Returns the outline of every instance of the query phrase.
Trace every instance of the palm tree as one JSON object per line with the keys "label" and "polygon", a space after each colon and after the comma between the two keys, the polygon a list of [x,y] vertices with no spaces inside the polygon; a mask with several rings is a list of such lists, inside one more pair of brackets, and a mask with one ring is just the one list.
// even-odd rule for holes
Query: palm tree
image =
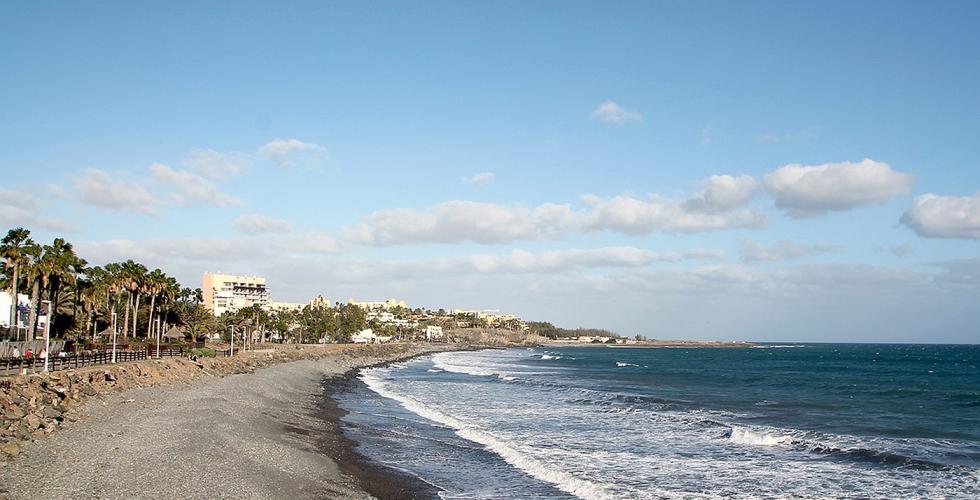
{"label": "palm tree", "polygon": [[[46,279],[47,283],[48,299],[53,304],[53,311],[57,312],[61,302],[62,285],[66,282],[72,286],[77,278],[78,267],[83,263],[74,252],[72,245],[61,238],[56,238],[51,245],[45,245],[43,249],[42,262],[44,263],[43,268],[47,275]],[[46,319],[53,323],[53,317]]]}
{"label": "palm tree", "polygon": [[[141,293],[144,286],[145,276],[147,273],[147,269],[144,265],[128,260],[121,264],[122,272],[120,276],[123,288],[128,292],[127,302],[124,323],[124,338],[128,338],[129,331],[132,331],[134,338],[136,335],[136,327]],[[129,321],[131,308],[133,311],[133,320],[131,328]]]}
{"label": "palm tree", "polygon": [[157,296],[161,294],[166,283],[167,277],[160,269],[156,269],[145,276],[145,281],[146,285],[146,289],[150,295],[151,300],[147,325],[146,336],[149,339],[151,335]]}
{"label": "palm tree", "polygon": [[29,262],[26,268],[27,272],[27,279],[32,288],[30,298],[29,324],[30,340],[36,336],[38,320],[38,308],[40,303],[42,290],[46,289],[51,261],[43,258],[43,247],[35,242],[25,250],[29,260]]}
{"label": "palm tree", "polygon": [[10,230],[0,243],[0,255],[5,261],[5,266],[11,270],[11,278],[8,285],[8,289],[11,295],[11,309],[10,322],[8,334],[13,337],[17,331],[18,338],[17,326],[19,315],[17,310],[18,302],[18,290],[21,269],[29,264],[28,249],[35,244],[30,238],[30,231],[23,228],[16,228]]}

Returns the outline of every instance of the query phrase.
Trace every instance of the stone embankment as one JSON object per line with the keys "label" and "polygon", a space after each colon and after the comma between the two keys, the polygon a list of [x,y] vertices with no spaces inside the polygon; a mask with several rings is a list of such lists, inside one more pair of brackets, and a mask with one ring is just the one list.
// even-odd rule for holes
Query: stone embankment
{"label": "stone embankment", "polygon": [[366,345],[286,346],[255,350],[231,357],[201,359],[196,362],[185,358],[156,359],[71,370],[0,378],[0,461],[19,456],[24,441],[37,440],[53,432],[66,422],[78,420],[77,407],[87,399],[123,390],[175,383],[190,383],[203,377],[219,377],[232,374],[253,372],[259,368],[279,363],[336,355],[342,358],[378,354],[392,355],[401,351],[410,352],[415,346],[398,344],[381,346]]}

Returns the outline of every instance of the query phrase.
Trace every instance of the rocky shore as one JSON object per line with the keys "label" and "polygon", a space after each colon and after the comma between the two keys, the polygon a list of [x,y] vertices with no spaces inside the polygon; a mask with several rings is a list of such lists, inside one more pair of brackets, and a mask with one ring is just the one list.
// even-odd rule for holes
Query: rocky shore
{"label": "rocky shore", "polygon": [[463,346],[398,344],[377,346],[321,346],[300,350],[290,347],[228,358],[208,359],[197,364],[185,359],[156,360],[41,375],[21,376],[0,380],[0,403],[3,413],[0,429],[5,460],[0,466],[0,497],[97,498],[369,498],[412,498],[424,487],[360,461],[340,432],[337,420],[342,413],[325,394],[324,381],[339,381],[353,369]]}

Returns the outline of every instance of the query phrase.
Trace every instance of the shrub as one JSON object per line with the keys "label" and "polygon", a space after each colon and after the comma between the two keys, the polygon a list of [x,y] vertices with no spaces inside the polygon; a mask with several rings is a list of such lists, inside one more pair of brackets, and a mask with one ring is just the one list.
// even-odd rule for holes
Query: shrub
{"label": "shrub", "polygon": [[210,357],[212,358],[216,356],[215,350],[210,348],[195,348],[191,350],[191,354],[198,357]]}

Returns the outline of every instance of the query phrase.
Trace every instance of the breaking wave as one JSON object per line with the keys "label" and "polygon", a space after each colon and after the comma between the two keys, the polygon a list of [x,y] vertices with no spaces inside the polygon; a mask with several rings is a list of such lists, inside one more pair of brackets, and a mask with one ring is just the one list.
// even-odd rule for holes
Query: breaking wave
{"label": "breaking wave", "polygon": [[553,484],[561,490],[584,499],[611,499],[615,497],[607,491],[607,487],[602,484],[586,480],[529,456],[518,448],[515,444],[499,438],[492,433],[468,422],[456,418],[419,402],[414,399],[389,390],[386,381],[373,370],[365,370],[360,378],[370,389],[381,396],[397,401],[404,408],[420,416],[444,426],[454,429],[456,434],[463,438],[480,444],[498,455],[511,465],[520,469],[540,480]]}

